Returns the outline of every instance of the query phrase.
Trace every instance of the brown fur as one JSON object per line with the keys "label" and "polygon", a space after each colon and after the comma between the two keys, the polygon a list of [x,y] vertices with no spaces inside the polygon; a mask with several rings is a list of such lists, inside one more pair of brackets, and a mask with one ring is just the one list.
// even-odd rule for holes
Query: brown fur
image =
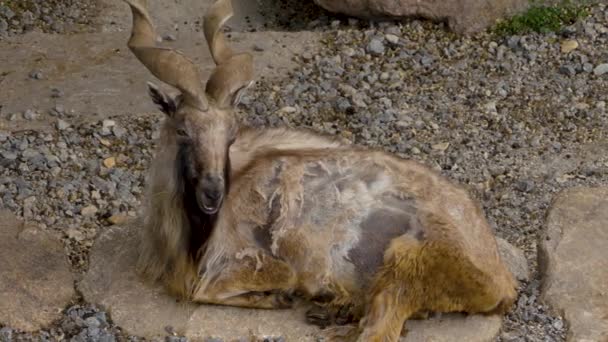
{"label": "brown fur", "polygon": [[[359,336],[360,341],[394,341],[405,321],[413,314],[424,311],[502,312],[515,300],[515,281],[498,256],[495,241],[478,205],[471,200],[467,193],[418,163],[402,160],[386,154],[342,145],[330,148],[313,148],[295,149],[294,130],[287,134],[273,134],[275,146],[262,147],[257,144],[260,134],[240,134],[229,154],[240,165],[231,171],[232,185],[207,243],[200,253],[200,259],[187,261],[187,271],[174,267],[155,269],[172,276],[161,279],[172,289],[176,283],[183,288],[181,294],[192,293],[190,299],[198,302],[261,308],[282,308],[290,305],[289,296],[295,293],[318,302],[321,295],[332,300],[320,304],[331,310],[353,306],[353,316],[363,318],[358,328],[346,336]],[[376,210],[397,210],[393,216],[375,222],[393,226],[377,227],[390,235],[388,244],[382,240],[358,252],[368,254],[371,259],[381,256],[381,265],[370,265],[365,271],[357,270],[356,260],[344,262],[345,269],[336,268],[341,261],[330,256],[327,241],[344,245],[349,231],[348,218],[350,214],[348,201],[330,213],[341,226],[309,226],[318,218],[296,219],[300,208],[305,208],[307,214],[319,213],[318,219],[325,223],[324,209],[300,197],[312,183],[326,177],[342,187],[345,194],[354,181],[370,189],[383,179],[382,173],[393,179],[393,191],[405,200],[382,200]],[[183,216],[173,197],[166,196],[151,197],[150,222],[155,222],[146,232],[144,247],[151,251],[151,268],[166,264],[172,252],[186,260],[188,249],[186,242],[161,245],[151,243],[161,234],[171,237],[165,241],[181,241],[183,222],[175,219]],[[169,166],[167,162],[156,164],[156,172],[164,177],[151,178],[152,192],[167,192],[176,181],[167,176]],[[304,168],[313,164],[318,176],[306,178]],[[352,178],[340,180],[340,164],[352,171],[342,173]],[[409,229],[394,226],[407,219],[412,214]],[[166,153],[177,153],[170,143],[162,142]],[[302,145],[309,144],[309,133],[302,133]],[[373,222],[363,222],[365,230],[373,229]],[[199,276],[193,280],[193,269],[199,267]],[[323,175],[325,168],[337,176]],[[165,161],[176,158],[159,154]],[[258,146],[249,152],[245,146]],[[404,203],[412,203],[414,211]],[[319,196],[320,202],[330,200]],[[357,170],[353,164],[362,164]],[[281,149],[283,143],[290,148]]]}
{"label": "brown fur", "polygon": [[[426,312],[504,313],[516,299],[516,282],[498,254],[496,241],[479,205],[464,190],[423,165],[381,151],[353,146],[309,131],[281,128],[261,130],[238,126],[229,105],[234,107],[245,84],[249,83],[250,61],[246,54],[236,55],[227,46],[219,28],[231,14],[230,0],[217,0],[206,17],[205,33],[217,66],[206,89],[207,99],[191,86],[184,103],[151,89],[152,98],[168,115],[162,129],[158,152],[150,172],[139,267],[144,275],[165,285],[170,293],[196,302],[269,309],[290,307],[292,296],[299,296],[318,305],[306,317],[319,325],[360,323],[329,330],[334,339],[366,341],[396,341],[406,320]],[[199,180],[209,173],[223,177],[223,201],[218,212],[205,216],[200,195],[207,190],[198,186]],[[138,18],[139,31],[134,28],[134,41],[152,42],[137,36],[137,32],[150,32],[151,26],[143,0],[127,0]],[[184,87],[191,84],[191,76],[183,75],[187,82],[171,81]],[[138,50],[143,61],[153,58]]]}

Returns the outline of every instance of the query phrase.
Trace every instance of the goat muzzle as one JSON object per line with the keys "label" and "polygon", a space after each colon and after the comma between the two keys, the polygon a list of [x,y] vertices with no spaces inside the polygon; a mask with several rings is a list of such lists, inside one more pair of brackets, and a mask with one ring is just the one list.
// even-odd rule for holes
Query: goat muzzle
{"label": "goat muzzle", "polygon": [[200,208],[205,214],[214,214],[218,212],[223,201],[225,189],[225,183],[223,177],[211,176],[207,176],[202,179],[198,185],[196,193],[197,201]]}

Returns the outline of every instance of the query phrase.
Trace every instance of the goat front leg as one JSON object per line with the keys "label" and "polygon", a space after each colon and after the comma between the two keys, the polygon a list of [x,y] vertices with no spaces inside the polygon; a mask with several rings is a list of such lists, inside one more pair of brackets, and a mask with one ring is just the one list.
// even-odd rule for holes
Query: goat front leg
{"label": "goat front leg", "polygon": [[255,251],[244,256],[233,258],[221,264],[221,269],[217,268],[208,269],[202,275],[199,285],[195,290],[192,297],[193,302],[253,308],[271,309],[290,308],[293,304],[291,295],[297,283],[296,275],[292,268],[285,262],[275,258],[262,251]]}

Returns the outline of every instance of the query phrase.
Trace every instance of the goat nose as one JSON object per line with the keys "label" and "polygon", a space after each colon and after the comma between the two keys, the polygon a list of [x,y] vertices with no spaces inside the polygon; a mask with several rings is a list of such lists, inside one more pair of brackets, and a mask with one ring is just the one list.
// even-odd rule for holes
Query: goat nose
{"label": "goat nose", "polygon": [[202,181],[202,188],[206,196],[210,199],[214,200],[219,199],[222,195],[224,184],[223,178],[209,175],[204,177]]}
{"label": "goat nose", "polygon": [[220,190],[216,188],[217,189],[210,189],[205,192],[205,196],[210,200],[215,201],[219,199],[220,199],[222,194]]}

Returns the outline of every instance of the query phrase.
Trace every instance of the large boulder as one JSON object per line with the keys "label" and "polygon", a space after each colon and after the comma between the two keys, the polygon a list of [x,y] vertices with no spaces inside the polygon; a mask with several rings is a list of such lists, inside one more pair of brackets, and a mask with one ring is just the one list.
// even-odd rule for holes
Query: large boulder
{"label": "large boulder", "polygon": [[[316,341],[318,336],[322,336],[322,331],[313,326],[306,324],[304,319],[306,306],[301,303],[295,309],[285,310],[256,310],[223,306],[206,305],[178,302],[165,294],[161,287],[142,282],[134,272],[136,254],[138,221],[136,220],[122,226],[114,226],[100,234],[91,251],[90,267],[79,287],[85,299],[90,302],[102,305],[108,310],[113,321],[128,333],[152,339],[166,334],[165,327],[171,326],[173,330],[193,341],[203,341],[210,337],[220,338],[227,342],[252,336],[261,337],[282,336],[288,341]],[[494,341],[500,330],[503,318],[499,316],[489,316],[449,314],[425,320],[413,320],[407,322],[408,335],[401,341],[454,341],[487,342]],[[508,243],[503,242],[500,253],[507,256],[519,255]],[[525,259],[516,259],[508,263],[521,269]]]}
{"label": "large boulder", "polygon": [[573,188],[562,193],[555,199],[549,214],[545,233],[541,237],[539,253],[539,268],[543,277],[542,290],[542,299],[557,312],[563,314],[569,328],[568,341],[608,341],[608,188]]}
{"label": "large boulder", "polygon": [[313,0],[319,5],[329,11],[362,18],[412,17],[420,17],[437,21],[446,21],[451,29],[457,33],[468,34],[483,30],[492,25],[499,19],[512,15],[527,8],[528,0]]}
{"label": "large boulder", "polygon": [[48,232],[26,224],[18,219],[10,212],[3,210],[0,214],[0,323],[15,328],[26,331],[33,331],[41,328],[61,317],[61,312],[75,295],[74,280],[62,243]]}

